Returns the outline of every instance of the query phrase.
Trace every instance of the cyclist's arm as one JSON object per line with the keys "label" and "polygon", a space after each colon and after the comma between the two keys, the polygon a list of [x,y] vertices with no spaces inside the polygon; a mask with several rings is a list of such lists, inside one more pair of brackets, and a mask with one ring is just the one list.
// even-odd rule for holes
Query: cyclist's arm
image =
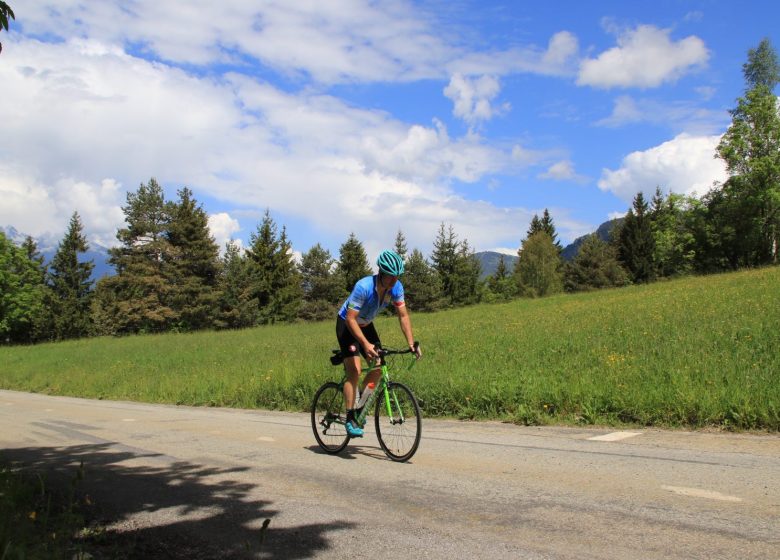
{"label": "cyclist's arm", "polygon": [[362,346],[368,358],[374,358],[378,357],[373,345],[367,340],[360,327],[357,321],[357,318],[359,314],[359,310],[353,309],[347,309],[345,322],[349,330]]}
{"label": "cyclist's arm", "polygon": [[410,316],[407,308],[404,303],[395,307],[398,314],[401,330],[407,341],[409,348],[417,353],[418,359],[421,355],[418,346],[416,349],[415,345],[413,333]]}

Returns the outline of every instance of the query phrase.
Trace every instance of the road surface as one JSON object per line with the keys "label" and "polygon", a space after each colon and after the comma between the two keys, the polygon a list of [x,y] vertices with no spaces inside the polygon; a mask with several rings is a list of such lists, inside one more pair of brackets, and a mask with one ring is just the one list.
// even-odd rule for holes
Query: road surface
{"label": "road surface", "polygon": [[89,400],[0,391],[0,460],[72,474],[82,461],[86,475],[81,487],[109,534],[137,557],[198,558],[348,558],[363,557],[533,559],[651,559],[780,558],[780,436],[650,430],[617,431],[606,428],[519,427],[511,424],[424,420],[421,448],[408,464],[393,463],[384,456],[371,429],[339,456],[324,455],[315,444],[307,414],[171,406]]}

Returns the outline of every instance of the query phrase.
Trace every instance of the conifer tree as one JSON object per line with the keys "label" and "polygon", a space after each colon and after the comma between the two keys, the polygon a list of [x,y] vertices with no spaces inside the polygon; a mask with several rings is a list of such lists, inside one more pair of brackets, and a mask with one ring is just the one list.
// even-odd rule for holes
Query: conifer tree
{"label": "conifer tree", "polygon": [[547,208],[545,208],[541,219],[535,214],[532,219],[528,230],[526,238],[530,237],[535,234],[540,232],[544,232],[552,239],[554,244],[560,253],[563,248],[557,238],[557,232],[552,218]]}
{"label": "conifer tree", "polygon": [[171,287],[169,281],[169,268],[173,260],[172,248],[167,236],[170,218],[162,189],[153,177],[147,184],[140,184],[138,191],[127,194],[127,204],[123,208],[126,226],[116,233],[121,246],[109,250],[110,262],[118,273],[114,276],[108,277],[102,285],[102,289],[113,291],[113,297],[101,297],[100,301],[114,308],[97,310],[97,315],[116,317],[113,327],[117,333],[150,332],[163,332],[178,320],[179,316],[169,305]]}
{"label": "conifer tree", "polygon": [[194,198],[191,189],[185,188],[178,191],[179,199],[176,203],[168,203],[168,214],[171,220],[166,234],[170,245],[172,260],[168,269],[170,292],[168,299],[172,310],[178,315],[177,330],[189,331],[213,327],[218,304],[219,256],[219,248],[210,233],[207,214]]}
{"label": "conifer tree", "polygon": [[298,308],[301,302],[300,280],[293,258],[292,249],[286,235],[286,230],[283,226],[281,234],[277,234],[277,226],[267,210],[257,232],[252,234],[247,255],[251,280],[251,299],[257,301],[257,324],[266,324],[292,320],[297,316]]}
{"label": "conifer tree", "polygon": [[539,231],[524,240],[518,253],[519,258],[515,265],[513,273],[519,295],[523,297],[541,297],[561,292],[563,288],[561,259],[558,251],[551,237],[545,231]]}
{"label": "conifer tree", "polygon": [[478,302],[480,297],[479,290],[480,285],[479,280],[481,273],[481,266],[467,240],[464,239],[459,245],[457,250],[454,274],[455,281],[452,285],[452,298],[451,300],[454,305],[470,305]]}
{"label": "conifer tree", "polygon": [[67,339],[87,336],[91,329],[91,299],[93,282],[90,277],[94,266],[94,261],[79,262],[78,255],[88,250],[88,245],[78,213],[74,212],[71,218],[67,232],[59,244],[50,266],[48,282],[51,288],[50,308],[53,318],[54,335],[58,339]]}
{"label": "conifer tree", "polygon": [[500,255],[498,264],[495,272],[487,279],[486,286],[488,290],[488,296],[491,300],[498,301],[507,301],[515,295],[517,290],[515,282],[508,268],[503,254]]}
{"label": "conifer tree", "polygon": [[407,260],[407,254],[408,250],[405,237],[402,231],[399,229],[396,236],[394,247],[394,251],[405,261]]}
{"label": "conifer tree", "polygon": [[371,268],[365,251],[362,244],[352,232],[345,243],[341,245],[337,267],[338,274],[344,283],[345,290],[350,293],[354,287],[355,283],[362,278],[371,274]]}
{"label": "conifer tree", "polygon": [[655,280],[655,267],[654,260],[655,245],[648,212],[648,205],[641,190],[634,198],[632,209],[629,210],[619,232],[618,241],[618,258],[629,274],[630,279],[634,282],[649,282]]}
{"label": "conifer tree", "polygon": [[436,239],[434,241],[433,251],[431,255],[432,265],[438,276],[441,286],[441,290],[444,297],[449,303],[453,302],[455,287],[457,281],[456,276],[458,243],[452,224],[445,231],[445,224],[441,223]]}
{"label": "conifer tree", "polygon": [[343,287],[343,283],[334,270],[335,260],[328,251],[318,243],[307,252],[303,254],[299,268],[302,282],[303,302],[300,312],[300,317],[306,320],[322,320],[332,318],[342,300],[346,298],[347,294]]}
{"label": "conifer tree", "polygon": [[585,291],[613,287],[623,286],[629,283],[628,275],[618,261],[615,247],[603,241],[595,234],[591,234],[585,239],[573,260],[564,267],[564,285],[567,292]]}
{"label": "conifer tree", "polygon": [[441,284],[439,276],[425,258],[420,250],[414,249],[407,260],[405,267],[405,273],[402,279],[402,283],[404,287],[405,301],[409,308],[415,311],[434,311],[443,307]]}
{"label": "conifer tree", "polygon": [[252,298],[252,282],[247,258],[243,255],[238,244],[229,241],[226,245],[220,268],[218,311],[215,324],[218,328],[237,329],[253,326],[256,320],[258,307],[257,300]]}

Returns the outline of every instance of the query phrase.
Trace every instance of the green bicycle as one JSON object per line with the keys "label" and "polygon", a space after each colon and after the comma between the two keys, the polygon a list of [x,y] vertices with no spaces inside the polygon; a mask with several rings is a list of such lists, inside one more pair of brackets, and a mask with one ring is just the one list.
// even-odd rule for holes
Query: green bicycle
{"label": "green bicycle", "polygon": [[[372,404],[374,408],[374,422],[377,438],[385,454],[394,461],[403,462],[409,460],[416,452],[420,442],[422,426],[420,409],[413,392],[404,384],[390,380],[390,368],[384,359],[381,368],[381,376],[376,387],[358,413],[356,419],[360,427],[364,428]],[[345,448],[350,439],[345,427],[346,413],[343,391],[346,376],[346,372],[340,382],[330,381],[323,384],[316,392],[311,409],[311,419],[313,432],[320,447],[329,454],[337,454]],[[397,355],[412,354],[412,350],[379,349],[380,356],[384,358]],[[339,350],[334,350],[334,356],[330,358],[334,366],[340,364],[344,361]],[[375,366],[361,368],[362,375],[376,368]],[[413,366],[416,360],[411,360],[409,369]]]}

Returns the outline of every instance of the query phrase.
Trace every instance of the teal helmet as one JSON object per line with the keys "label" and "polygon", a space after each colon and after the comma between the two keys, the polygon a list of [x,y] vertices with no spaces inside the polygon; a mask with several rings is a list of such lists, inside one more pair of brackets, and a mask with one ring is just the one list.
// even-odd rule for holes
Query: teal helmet
{"label": "teal helmet", "polygon": [[398,254],[390,250],[385,250],[378,256],[377,263],[380,272],[392,276],[401,276],[404,272],[404,261]]}

